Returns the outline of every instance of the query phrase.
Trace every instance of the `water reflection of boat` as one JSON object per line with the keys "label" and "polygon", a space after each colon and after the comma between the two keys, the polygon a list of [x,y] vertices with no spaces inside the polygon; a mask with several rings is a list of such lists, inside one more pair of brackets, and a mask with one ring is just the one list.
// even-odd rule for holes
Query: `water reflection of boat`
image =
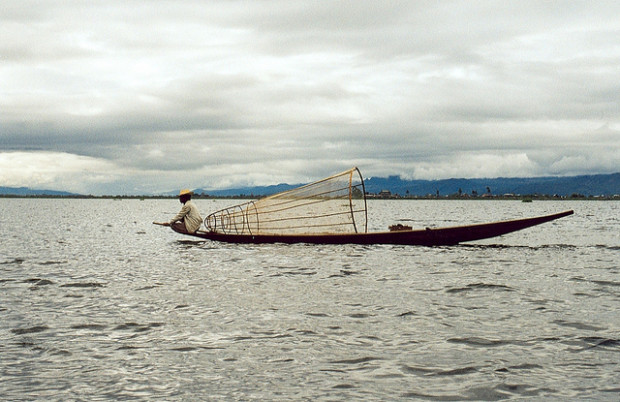
{"label": "water reflection of boat", "polygon": [[355,168],[313,183],[267,197],[237,205],[212,213],[204,221],[207,230],[200,230],[192,234],[182,233],[188,235],[210,240],[235,243],[277,243],[346,244],[392,244],[433,246],[450,245],[495,237],[534,226],[573,214],[572,210],[544,216],[463,226],[415,230],[407,226],[391,225],[389,231],[381,232],[367,232],[367,205],[363,179],[358,169]]}

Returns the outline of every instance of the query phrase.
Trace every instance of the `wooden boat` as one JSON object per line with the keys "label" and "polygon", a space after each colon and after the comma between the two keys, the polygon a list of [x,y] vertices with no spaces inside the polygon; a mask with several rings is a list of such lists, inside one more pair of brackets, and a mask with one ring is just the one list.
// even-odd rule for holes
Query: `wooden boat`
{"label": "wooden boat", "polygon": [[264,234],[230,234],[211,231],[198,231],[190,236],[217,241],[235,243],[299,243],[322,244],[389,244],[434,246],[455,245],[460,243],[491,238],[524,229],[573,214],[572,209],[561,213],[537,217],[472,225],[418,230],[408,230],[360,233],[328,234],[294,234],[290,235]]}
{"label": "wooden boat", "polygon": [[299,243],[322,244],[389,244],[433,246],[450,245],[495,237],[561,218],[573,214],[572,210],[545,216],[464,226],[415,230],[408,226],[398,225],[390,226],[390,231],[380,232],[367,232],[367,206],[364,182],[359,169],[354,168],[325,179],[254,201],[244,203],[217,211],[207,216],[204,223],[207,230],[200,230],[194,233],[178,232],[183,234],[209,240],[234,243]]}

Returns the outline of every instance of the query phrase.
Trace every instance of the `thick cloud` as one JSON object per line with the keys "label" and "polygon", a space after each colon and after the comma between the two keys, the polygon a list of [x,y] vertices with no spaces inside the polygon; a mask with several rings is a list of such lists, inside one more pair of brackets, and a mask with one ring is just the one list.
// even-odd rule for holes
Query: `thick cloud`
{"label": "thick cloud", "polygon": [[[184,187],[216,187],[310,181],[357,164],[367,176],[398,174],[410,178],[426,178],[561,175],[615,172],[620,164],[620,86],[619,5],[614,2],[553,2],[525,1],[501,3],[491,1],[403,2],[187,1],[68,1],[11,2],[0,9],[0,185],[38,186],[99,194],[155,192]],[[29,166],[17,172],[15,166]]]}

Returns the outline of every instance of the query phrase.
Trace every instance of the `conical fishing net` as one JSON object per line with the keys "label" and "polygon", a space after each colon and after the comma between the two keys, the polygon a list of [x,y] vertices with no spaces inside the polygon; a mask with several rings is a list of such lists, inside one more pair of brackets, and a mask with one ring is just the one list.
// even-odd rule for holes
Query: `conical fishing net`
{"label": "conical fishing net", "polygon": [[252,235],[260,235],[265,234],[276,235],[343,233],[365,233],[367,229],[367,214],[364,184],[359,169],[354,168],[325,179],[291,190],[234,206],[213,213],[205,219],[205,225],[209,231],[229,234]]}

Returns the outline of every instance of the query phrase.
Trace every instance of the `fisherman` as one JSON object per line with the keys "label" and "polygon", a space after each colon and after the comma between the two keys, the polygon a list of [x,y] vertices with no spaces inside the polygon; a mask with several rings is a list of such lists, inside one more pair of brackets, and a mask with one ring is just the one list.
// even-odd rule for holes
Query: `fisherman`
{"label": "fisherman", "polygon": [[164,223],[165,226],[171,226],[173,230],[182,233],[194,233],[201,227],[202,219],[196,206],[191,200],[192,191],[184,189],[180,191],[179,200],[183,205],[179,213],[169,222]]}

